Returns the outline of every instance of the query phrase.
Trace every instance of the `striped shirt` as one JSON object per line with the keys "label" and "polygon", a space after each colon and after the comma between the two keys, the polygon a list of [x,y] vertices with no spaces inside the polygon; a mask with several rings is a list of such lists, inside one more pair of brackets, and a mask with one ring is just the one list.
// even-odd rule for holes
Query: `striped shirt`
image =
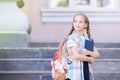
{"label": "striped shirt", "polygon": [[[68,70],[66,76],[66,78],[68,78],[72,80],[84,80],[83,67],[83,61],[73,59],[72,56],[72,55],[70,47],[74,46],[78,46],[78,41],[80,43],[79,50],[78,48],[80,54],[83,48],[84,48],[85,40],[86,39],[88,39],[88,37],[86,33],[85,32],[83,36],[81,36],[75,31],[73,31],[72,36],[71,34],[68,38],[68,42],[67,40],[66,46],[67,48],[69,53],[71,53],[70,57],[69,55],[68,57],[68,60],[71,61],[71,64],[68,64]],[[92,73],[91,65],[89,63],[89,71],[90,69],[89,74],[90,72],[89,76],[90,74],[90,80],[93,80]]]}

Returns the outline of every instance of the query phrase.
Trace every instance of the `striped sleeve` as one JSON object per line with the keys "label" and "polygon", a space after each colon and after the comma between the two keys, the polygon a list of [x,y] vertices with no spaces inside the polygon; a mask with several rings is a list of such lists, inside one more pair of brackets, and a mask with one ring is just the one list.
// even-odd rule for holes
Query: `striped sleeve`
{"label": "striped sleeve", "polygon": [[77,46],[77,43],[75,39],[73,39],[75,38],[70,36],[68,39],[67,44],[68,49],[69,48],[73,46]]}

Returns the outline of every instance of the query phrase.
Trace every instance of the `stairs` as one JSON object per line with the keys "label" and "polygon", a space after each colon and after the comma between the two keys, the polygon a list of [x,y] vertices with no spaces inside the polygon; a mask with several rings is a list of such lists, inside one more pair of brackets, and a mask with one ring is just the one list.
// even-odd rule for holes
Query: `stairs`
{"label": "stairs", "polygon": [[[1,48],[0,51],[0,80],[52,80],[51,73],[51,69],[50,62],[56,48],[56,47],[47,46],[43,47],[44,46],[40,47],[36,47],[32,48],[34,47],[24,48]],[[118,47],[106,47],[108,48],[102,47],[98,47],[98,51],[100,52],[100,56],[95,62],[93,65],[93,71],[95,80],[120,80],[120,48]]]}
{"label": "stairs", "polygon": [[[1,55],[0,62],[0,80],[46,80],[50,79],[52,80],[51,76],[51,72],[50,61],[51,60],[50,57],[52,57],[52,53],[54,52],[54,49],[40,48],[16,48],[12,49],[8,48],[9,49],[5,48],[0,50],[0,57]],[[50,54],[51,56],[47,55]]]}

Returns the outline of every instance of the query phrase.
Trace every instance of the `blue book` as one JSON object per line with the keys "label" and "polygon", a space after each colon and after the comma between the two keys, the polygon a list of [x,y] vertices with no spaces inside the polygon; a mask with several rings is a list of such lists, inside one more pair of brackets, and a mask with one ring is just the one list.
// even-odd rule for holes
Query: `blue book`
{"label": "blue book", "polygon": [[85,48],[90,51],[93,51],[94,49],[94,43],[93,39],[88,39],[90,40],[85,40]]}
{"label": "blue book", "polygon": [[[83,68],[84,80],[90,80],[89,73],[89,69],[88,62],[84,61],[83,62]],[[90,40],[85,40],[85,48],[90,51],[93,51],[94,49],[94,43],[93,39],[88,39]],[[89,56],[90,58],[90,55],[86,55]]]}

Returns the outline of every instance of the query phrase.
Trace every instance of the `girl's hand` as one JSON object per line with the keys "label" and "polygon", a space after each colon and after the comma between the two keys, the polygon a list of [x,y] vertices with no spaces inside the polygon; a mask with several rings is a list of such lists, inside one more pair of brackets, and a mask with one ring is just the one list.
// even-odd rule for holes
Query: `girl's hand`
{"label": "girl's hand", "polygon": [[83,49],[81,54],[87,56],[85,55],[90,55],[88,50],[84,49]]}
{"label": "girl's hand", "polygon": [[93,57],[89,57],[89,61],[87,61],[91,64],[92,64],[96,61],[95,60]]}
{"label": "girl's hand", "polygon": [[82,55],[87,56],[88,60],[89,63],[92,64],[94,63],[95,59],[92,57],[91,57],[90,53],[91,52],[85,49],[82,50]]}
{"label": "girl's hand", "polygon": [[94,51],[90,51],[86,49],[83,49],[82,53],[83,55],[95,58],[99,57],[100,55],[97,50],[98,49],[94,48]]}

